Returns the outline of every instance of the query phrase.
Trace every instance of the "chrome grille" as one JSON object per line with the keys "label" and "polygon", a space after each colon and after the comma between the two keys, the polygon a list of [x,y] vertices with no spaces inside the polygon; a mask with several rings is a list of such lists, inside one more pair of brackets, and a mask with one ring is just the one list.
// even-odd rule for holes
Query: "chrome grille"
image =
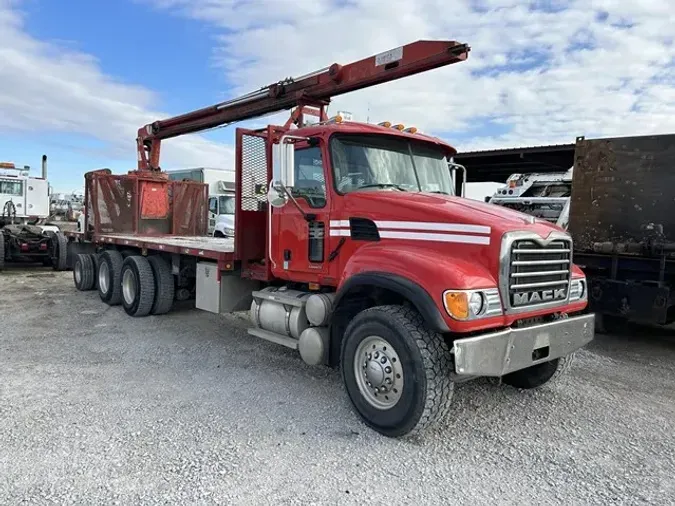
{"label": "chrome grille", "polygon": [[572,244],[570,239],[556,239],[544,245],[530,239],[517,239],[511,244],[508,277],[508,303],[511,308],[518,309],[547,304],[565,303],[569,296],[570,274],[572,254]]}

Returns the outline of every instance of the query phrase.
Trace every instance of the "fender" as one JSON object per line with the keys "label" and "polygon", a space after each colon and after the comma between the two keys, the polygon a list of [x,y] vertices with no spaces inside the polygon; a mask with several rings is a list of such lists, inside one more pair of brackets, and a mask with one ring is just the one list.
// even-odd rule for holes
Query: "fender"
{"label": "fender", "polygon": [[448,332],[462,329],[467,323],[454,321],[445,312],[442,299],[443,291],[447,289],[464,289],[497,287],[497,282],[491,275],[485,264],[490,258],[484,247],[473,245],[459,245],[450,249],[445,244],[432,244],[426,245],[398,243],[395,248],[380,242],[362,245],[349,258],[342,270],[338,286],[339,299],[355,287],[370,284],[395,291],[409,299],[423,316],[429,327],[440,332]]}
{"label": "fender", "polygon": [[334,307],[338,308],[344,296],[361,286],[368,286],[388,289],[399,294],[411,302],[420,313],[430,329],[444,334],[450,331],[431,295],[420,285],[402,276],[385,272],[372,271],[359,273],[347,279],[338,290],[334,303]]}

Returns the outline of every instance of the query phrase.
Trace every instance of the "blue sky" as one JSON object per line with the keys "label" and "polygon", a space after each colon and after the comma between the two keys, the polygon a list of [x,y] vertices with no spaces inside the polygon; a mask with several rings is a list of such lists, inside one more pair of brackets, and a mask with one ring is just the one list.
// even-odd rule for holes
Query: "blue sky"
{"label": "blue sky", "polygon": [[[94,56],[103,72],[124,83],[143,86],[156,91],[162,110],[174,115],[218,101],[228,86],[226,76],[209,64],[215,31],[203,23],[188,19],[182,19],[132,0],[118,0],[107,2],[95,2],[83,0],[69,0],[65,2],[27,0],[21,5],[26,21],[26,33],[38,40],[52,42],[62,48],[82,52]],[[129,138],[129,156],[125,159],[109,156],[102,142],[81,133],[46,132],[36,136],[28,136],[23,133],[4,133],[0,139],[0,150],[18,163],[32,165],[35,174],[39,173],[41,153],[47,153],[54,185],[65,191],[81,187],[82,172],[100,167],[110,167],[122,171],[133,168],[135,156],[133,136]],[[144,58],[141,52],[147,47],[156,52],[156,57]],[[211,138],[226,138],[227,134],[220,132]]]}
{"label": "blue sky", "polygon": [[[669,0],[591,0],[538,0],[527,3],[515,0],[456,1],[449,10],[446,0],[292,0],[249,0],[244,7],[242,0],[124,0],[106,1],[0,0],[0,158],[38,167],[42,153],[49,155],[51,182],[59,192],[81,188],[83,172],[106,166],[120,173],[135,167],[135,130],[149,121],[208,105],[289,76],[302,74],[335,62],[347,63],[418,39],[454,39],[469,43],[473,49],[467,62],[335,99],[332,110],[347,109],[359,120],[404,122],[446,139],[461,150],[570,142],[578,135],[601,136],[675,132],[675,53],[672,29],[675,24],[675,3]],[[172,140],[163,145],[163,168],[207,165],[229,167],[233,164],[233,127]],[[270,118],[275,122],[284,122],[285,113]]]}

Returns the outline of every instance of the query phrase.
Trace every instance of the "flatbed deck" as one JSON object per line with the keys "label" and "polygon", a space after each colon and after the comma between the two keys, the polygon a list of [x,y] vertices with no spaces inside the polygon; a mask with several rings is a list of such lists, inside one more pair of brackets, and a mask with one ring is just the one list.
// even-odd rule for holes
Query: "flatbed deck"
{"label": "flatbed deck", "polygon": [[[219,238],[208,236],[181,236],[163,235],[159,236],[128,234],[95,234],[90,242],[97,244],[114,244],[124,246],[130,246],[150,250],[189,255],[216,260],[220,262],[231,262],[234,258],[234,240],[229,238]],[[80,232],[63,231],[65,235],[79,242],[85,242],[84,234]]]}

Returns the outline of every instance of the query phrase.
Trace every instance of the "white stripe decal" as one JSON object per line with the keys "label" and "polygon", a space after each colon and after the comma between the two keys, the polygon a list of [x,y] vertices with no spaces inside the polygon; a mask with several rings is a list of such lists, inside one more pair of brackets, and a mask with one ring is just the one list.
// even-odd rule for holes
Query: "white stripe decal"
{"label": "white stripe decal", "polygon": [[330,220],[330,227],[348,227],[351,225],[350,224],[349,220]]}
{"label": "white stripe decal", "polygon": [[[380,231],[379,234],[381,238],[401,239],[406,239],[424,241],[432,241],[458,243],[473,244],[490,245],[490,237],[482,236],[459,235],[438,233],[422,233],[399,231]],[[331,230],[331,235],[333,234],[333,230]]]}
{"label": "white stripe decal", "polygon": [[332,236],[350,236],[351,234],[349,229],[331,229],[329,235]]}
{"label": "white stripe decal", "polygon": [[381,229],[412,230],[425,230],[447,232],[460,232],[486,234],[491,234],[491,227],[487,226],[460,224],[431,222],[416,222],[394,221],[375,221],[377,227]]}

